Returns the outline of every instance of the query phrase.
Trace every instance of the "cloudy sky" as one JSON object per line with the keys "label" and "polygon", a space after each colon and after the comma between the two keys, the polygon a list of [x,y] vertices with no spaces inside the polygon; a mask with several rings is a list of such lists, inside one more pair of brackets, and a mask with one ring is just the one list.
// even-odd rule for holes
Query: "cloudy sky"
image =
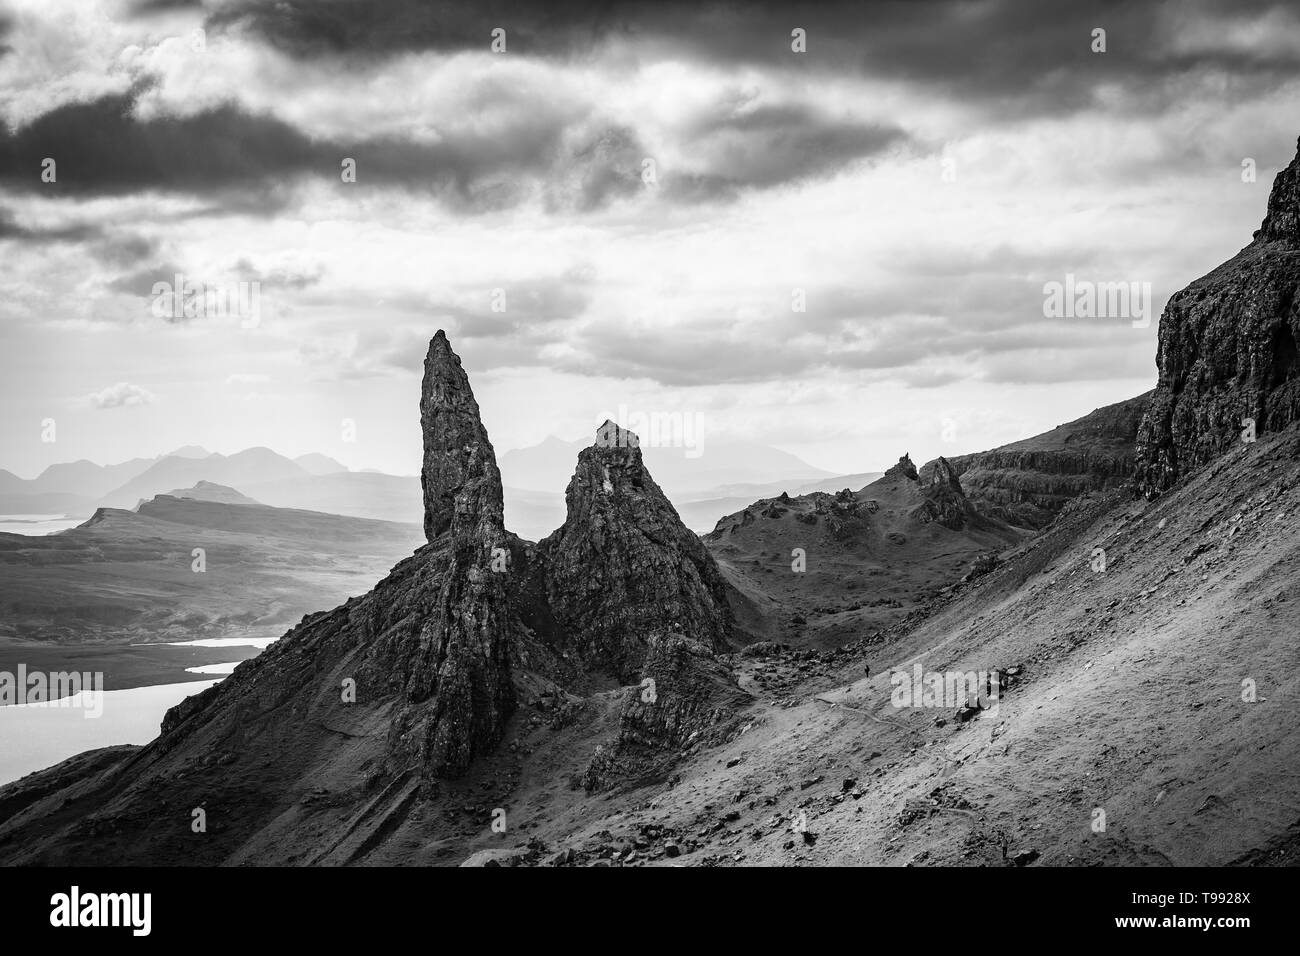
{"label": "cloudy sky", "polygon": [[[812,5],[606,4],[446,4],[396,0],[0,0],[0,466],[29,478],[53,460],[118,461],[196,443],[224,453],[262,444],[291,455],[320,450],[356,467],[419,471],[418,375],[427,339],[442,326],[467,364],[497,450],[587,435],[619,409],[700,415],[709,435],[765,441],[835,473],[881,469],[907,450],[918,461],[1020,439],[1153,386],[1157,316],[1168,296],[1245,245],[1262,218],[1272,176],[1294,156],[1300,122],[1300,12],[1290,3],[895,2]],[[1155,314],[1145,329],[1126,317],[1044,317],[1044,283],[1079,280],[1151,283]],[[175,310],[155,292],[179,274],[231,300]],[[256,317],[238,307],[240,286],[258,290]],[[41,442],[44,420],[56,420],[57,442]]]}

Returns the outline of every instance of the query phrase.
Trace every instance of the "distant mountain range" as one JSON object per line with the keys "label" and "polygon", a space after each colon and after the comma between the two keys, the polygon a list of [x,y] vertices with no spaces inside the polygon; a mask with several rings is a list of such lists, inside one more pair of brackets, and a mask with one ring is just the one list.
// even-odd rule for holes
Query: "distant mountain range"
{"label": "distant mountain range", "polygon": [[[129,510],[159,494],[194,498],[193,488],[216,484],[234,490],[250,503],[397,522],[420,523],[423,502],[418,478],[369,470],[353,471],[325,454],[309,453],[291,459],[262,446],[226,456],[192,445],[153,459],[139,458],[108,466],[84,460],[50,466],[35,479],[24,479],[0,470],[0,514],[59,514],[87,518],[99,507]],[[700,533],[710,530],[720,516],[736,511],[758,498],[789,492],[794,495],[861,487],[880,476],[879,472],[835,476],[779,449],[753,442],[728,441],[704,444],[697,449],[645,447],[642,455],[662,478],[662,487],[688,527]],[[537,445],[507,452],[501,458],[507,525],[526,539],[539,540],[564,523],[564,493],[576,455],[585,444],[550,437]]]}

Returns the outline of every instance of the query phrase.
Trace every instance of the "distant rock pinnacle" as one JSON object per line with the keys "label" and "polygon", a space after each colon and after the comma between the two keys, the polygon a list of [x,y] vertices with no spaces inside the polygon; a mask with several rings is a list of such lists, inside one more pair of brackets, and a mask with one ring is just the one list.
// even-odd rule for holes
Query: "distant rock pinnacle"
{"label": "distant rock pinnacle", "polygon": [[892,466],[884,473],[884,477],[889,478],[906,478],[913,481],[918,480],[918,472],[908,453],[905,453],[894,466]]}

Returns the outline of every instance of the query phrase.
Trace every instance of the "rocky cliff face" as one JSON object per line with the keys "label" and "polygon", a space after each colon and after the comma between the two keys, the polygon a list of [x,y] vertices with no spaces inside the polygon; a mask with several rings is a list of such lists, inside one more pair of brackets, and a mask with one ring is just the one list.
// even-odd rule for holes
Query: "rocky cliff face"
{"label": "rocky cliff face", "polygon": [[1138,431],[1137,489],[1152,498],[1198,467],[1250,437],[1251,421],[1256,434],[1277,431],[1300,418],[1300,296],[1300,152],[1291,164],[1275,178],[1263,223],[1250,244],[1230,260],[1170,298],[1160,322],[1157,362],[1159,377],[1156,393]]}
{"label": "rocky cliff face", "polygon": [[608,421],[598,429],[595,443],[580,453],[576,470],[566,490],[567,519],[562,527],[538,545],[537,554],[544,570],[547,601],[563,639],[590,666],[604,670],[626,683],[638,678],[652,636],[683,635],[714,651],[727,650],[732,624],[724,583],[714,561],[698,537],[683,525],[676,511],[645,468],[637,436]]}
{"label": "rocky cliff face", "polygon": [[[988,451],[951,458],[948,463],[965,495],[981,514],[1000,519],[1021,528],[1040,529],[1050,523],[1071,500],[1090,492],[1103,491],[1127,485],[1133,477],[1137,429],[1153,393],[1149,393],[1103,408],[1042,434]],[[932,462],[922,468],[922,476],[929,474],[936,465]]]}

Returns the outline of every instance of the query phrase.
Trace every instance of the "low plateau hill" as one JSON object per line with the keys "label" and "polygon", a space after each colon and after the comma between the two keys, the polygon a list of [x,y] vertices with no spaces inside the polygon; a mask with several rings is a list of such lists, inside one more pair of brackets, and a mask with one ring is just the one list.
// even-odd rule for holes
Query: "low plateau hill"
{"label": "low plateau hill", "polygon": [[191,488],[183,489],[177,489],[164,493],[165,497],[230,504],[257,505],[261,503],[233,488],[207,481],[200,481]]}
{"label": "low plateau hill", "polygon": [[980,515],[966,499],[955,476],[946,473],[947,482],[922,479],[907,455],[894,467],[861,490],[766,498],[720,520],[705,541],[734,591],[732,601],[740,624],[750,638],[821,648],[835,647],[895,624],[968,572],[980,556],[996,553],[1019,541],[1023,534],[998,520]]}

